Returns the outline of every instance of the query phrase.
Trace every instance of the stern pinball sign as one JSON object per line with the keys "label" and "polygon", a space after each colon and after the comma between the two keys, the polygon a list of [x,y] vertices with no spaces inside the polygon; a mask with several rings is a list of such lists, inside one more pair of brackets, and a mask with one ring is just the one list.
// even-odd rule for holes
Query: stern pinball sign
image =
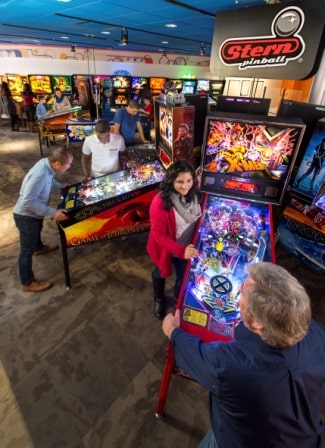
{"label": "stern pinball sign", "polygon": [[287,7],[277,4],[222,12],[216,16],[210,63],[210,71],[221,76],[234,76],[259,77],[277,79],[303,79],[311,76],[316,72],[323,49],[322,40],[325,15],[325,7],[322,0],[315,0],[311,2],[291,2]]}

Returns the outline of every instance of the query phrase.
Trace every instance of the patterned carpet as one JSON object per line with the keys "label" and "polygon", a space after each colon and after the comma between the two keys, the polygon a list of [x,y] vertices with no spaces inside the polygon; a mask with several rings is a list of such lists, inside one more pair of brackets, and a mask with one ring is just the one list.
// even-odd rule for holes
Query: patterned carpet
{"label": "patterned carpet", "polygon": [[[68,250],[72,287],[66,290],[61,250],[34,259],[34,268],[39,279],[54,281],[54,288],[39,294],[21,292],[17,271],[18,233],[13,223],[12,212],[24,174],[40,157],[37,135],[25,131],[11,132],[7,123],[2,120],[0,127],[1,194],[0,213],[1,266],[0,271],[0,432],[1,448],[194,448],[209,427],[207,393],[198,384],[176,376],[172,377],[163,419],[156,419],[155,411],[165,358],[166,340],[161,331],[161,323],[152,315],[151,262],[145,251],[147,234],[132,235],[125,241],[118,239]],[[303,282],[311,295],[315,318],[325,325],[324,277],[307,268],[278,247],[278,263],[286,267]],[[81,145],[72,145],[75,160],[72,167],[61,179],[69,184],[81,180]],[[60,242],[54,221],[46,220],[43,231],[44,241],[51,244]],[[52,196],[53,205],[59,204],[59,195]],[[49,155],[49,149],[44,146],[44,156]],[[172,278],[167,287],[172,290]]]}

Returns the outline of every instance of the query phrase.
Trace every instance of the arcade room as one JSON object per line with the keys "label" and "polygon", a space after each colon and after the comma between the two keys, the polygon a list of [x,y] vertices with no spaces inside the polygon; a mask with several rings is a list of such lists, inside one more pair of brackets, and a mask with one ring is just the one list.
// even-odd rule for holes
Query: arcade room
{"label": "arcade room", "polygon": [[325,5],[323,0],[205,0],[108,1],[62,0],[11,0],[0,5],[0,174],[1,184],[0,231],[0,446],[8,448],[325,448],[325,67],[324,42]]}

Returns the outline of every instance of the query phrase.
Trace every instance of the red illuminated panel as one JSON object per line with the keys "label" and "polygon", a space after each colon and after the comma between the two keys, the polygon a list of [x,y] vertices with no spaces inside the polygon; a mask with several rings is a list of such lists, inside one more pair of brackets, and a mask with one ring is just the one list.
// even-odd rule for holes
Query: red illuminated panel
{"label": "red illuminated panel", "polygon": [[163,149],[161,149],[160,156],[161,162],[162,162],[164,167],[167,168],[171,163],[171,159],[166,153]]}
{"label": "red illuminated panel", "polygon": [[224,186],[226,189],[239,191],[251,193],[256,193],[258,192],[258,188],[256,184],[252,183],[244,183],[241,181],[234,180],[230,179],[228,179],[224,181]]}

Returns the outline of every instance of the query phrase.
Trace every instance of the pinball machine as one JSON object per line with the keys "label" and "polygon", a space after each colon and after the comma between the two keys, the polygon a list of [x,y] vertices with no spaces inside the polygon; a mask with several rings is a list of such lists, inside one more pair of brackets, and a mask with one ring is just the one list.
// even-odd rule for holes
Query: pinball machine
{"label": "pinball machine", "polygon": [[73,117],[79,117],[82,111],[80,106],[76,106],[60,111],[49,112],[43,117],[38,122],[39,146],[41,155],[43,155],[43,144],[45,140],[47,147],[50,147],[49,139],[57,137],[60,135],[64,137],[65,143],[68,148],[69,144],[69,139],[66,133],[66,125],[67,121]]}
{"label": "pinball machine", "polygon": [[154,99],[154,120],[156,140],[156,145],[158,157],[165,168],[177,160],[182,159],[191,160],[194,146],[195,108],[193,105],[176,105],[170,104],[162,99]]}
{"label": "pinball machine", "polygon": [[92,94],[93,88],[93,76],[84,74],[73,74],[72,77],[72,85],[73,97],[72,104],[80,106],[83,116],[87,115],[89,117],[96,117],[96,107],[93,98]]}
{"label": "pinball machine", "polygon": [[131,95],[131,76],[113,75],[112,80],[113,78],[112,104],[114,108],[119,108],[128,105]]}
{"label": "pinball machine", "polygon": [[[187,269],[177,303],[181,318],[180,327],[206,342],[215,341],[231,341],[234,337],[234,330],[240,319],[238,303],[241,285],[247,276],[246,269],[247,264],[263,261],[275,262],[275,254],[273,208],[281,204],[290,178],[305,126],[300,120],[285,121],[264,116],[212,113],[207,116],[201,162],[201,190],[204,195],[202,214],[196,230],[193,242],[199,251],[199,256],[188,262]],[[168,343],[166,360],[156,410],[156,417],[162,416],[171,378],[173,373],[189,378],[187,374],[176,366],[170,343]]]}
{"label": "pinball machine", "polygon": [[148,90],[149,88],[149,78],[145,77],[132,77],[131,80],[131,93],[130,98],[133,100],[138,102],[140,98],[140,94],[141,90],[145,85],[148,86]]}
{"label": "pinball machine", "polygon": [[149,88],[152,94],[152,98],[154,99],[158,99],[160,95],[164,88],[164,86],[167,80],[166,78],[151,77],[150,79],[149,77]]}
{"label": "pinball machine", "polygon": [[92,179],[92,180],[71,185],[62,191],[62,201],[59,207],[67,210],[68,220],[59,222],[58,226],[61,242],[66,283],[67,289],[71,286],[69,265],[67,249],[105,240],[121,237],[136,233],[147,231],[150,225],[149,208],[156,191],[158,185],[164,177],[164,169],[156,158],[154,149],[144,145],[137,147],[128,148],[129,158],[127,168],[111,174]]}
{"label": "pinball machine", "polygon": [[17,103],[22,103],[22,99],[21,94],[23,92],[25,83],[28,83],[28,77],[23,75],[11,74],[6,74],[4,80],[6,80],[14,100]]}
{"label": "pinball machine", "polygon": [[294,177],[282,216],[278,226],[278,241],[287,251],[299,259],[305,264],[315,270],[321,272],[325,272],[325,163],[325,118],[317,121],[313,132]]}
{"label": "pinball machine", "polygon": [[95,105],[96,109],[96,116],[97,120],[100,117],[106,121],[110,121],[114,118],[114,113],[112,109],[112,76],[106,75],[93,75],[92,85],[92,89],[93,101]]}
{"label": "pinball machine", "polygon": [[13,97],[16,107],[16,109],[22,124],[24,124],[24,110],[22,97],[21,95],[24,89],[24,84],[29,82],[28,81],[28,77],[24,75],[10,74],[6,74],[5,77],[6,80]]}

